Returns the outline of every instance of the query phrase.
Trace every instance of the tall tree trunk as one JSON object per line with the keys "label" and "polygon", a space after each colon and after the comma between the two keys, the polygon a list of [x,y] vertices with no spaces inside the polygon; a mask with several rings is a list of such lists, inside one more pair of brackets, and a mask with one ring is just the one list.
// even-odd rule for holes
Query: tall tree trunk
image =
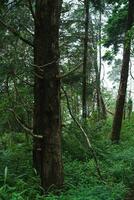
{"label": "tall tree trunk", "polygon": [[63,170],[61,154],[61,130],[60,107],[60,81],[56,78],[59,73],[59,66],[58,62],[59,58],[59,29],[60,7],[60,0],[36,0],[35,15],[35,25],[34,48],[34,58],[35,74],[34,97],[34,119],[33,128],[34,134],[43,136],[43,138],[35,138],[33,142],[33,160],[34,166],[39,173],[41,178],[41,183],[43,188],[47,190],[50,186],[54,185],[58,187],[62,186],[63,182]]}
{"label": "tall tree trunk", "polygon": [[88,37],[89,21],[89,0],[84,0],[85,12],[85,31],[84,46],[84,50],[83,65],[83,80],[82,87],[83,85],[82,96],[82,115],[83,119],[86,119],[87,115],[87,64],[88,64],[87,62],[88,58],[87,60],[88,54]]}
{"label": "tall tree trunk", "polygon": [[120,83],[117,100],[116,102],[116,106],[114,118],[113,122],[112,131],[111,139],[114,143],[118,143],[120,139],[120,134],[122,122],[125,99],[127,86],[128,75],[129,67],[130,56],[131,42],[131,37],[129,33],[133,25],[134,17],[133,10],[134,12],[134,0],[129,0],[128,14],[127,25],[126,29],[124,45],[123,60],[121,72],[121,76]]}
{"label": "tall tree trunk", "polygon": [[[99,41],[99,66],[100,67],[96,66],[97,70],[96,68],[96,84],[97,88],[96,86],[97,96],[97,102],[98,118],[101,119],[106,119],[106,110],[105,105],[101,91],[101,79],[100,81],[101,77],[102,61],[102,52],[101,37],[102,31],[101,29],[102,15],[100,10],[99,17],[99,29],[98,33],[99,37],[98,43]],[[96,48],[97,50],[97,47]]]}
{"label": "tall tree trunk", "polygon": [[[102,49],[101,44],[101,21],[102,15],[101,17],[101,12],[100,10],[99,17],[99,26],[98,35],[95,35],[93,28],[93,24],[91,22],[91,27],[92,33],[91,31],[92,37],[92,42],[94,50],[93,59],[94,66],[96,79],[96,85],[95,83],[96,88],[95,101],[96,99],[97,106],[97,110],[98,120],[102,119],[106,119],[107,115],[106,114],[106,109],[105,105],[101,92],[101,82],[100,78],[101,74],[102,58],[101,59],[102,55],[101,56],[102,52],[101,47]],[[99,53],[98,51],[97,44],[99,41]],[[99,59],[99,63],[98,61]]]}

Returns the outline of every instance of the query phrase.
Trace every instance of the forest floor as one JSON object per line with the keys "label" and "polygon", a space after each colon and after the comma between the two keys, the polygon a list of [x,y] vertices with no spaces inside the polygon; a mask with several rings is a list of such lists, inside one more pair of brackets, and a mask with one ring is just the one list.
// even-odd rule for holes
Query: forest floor
{"label": "forest floor", "polygon": [[134,117],[129,121],[124,121],[121,136],[121,141],[119,145],[110,145],[109,136],[111,129],[111,121],[107,121],[106,123],[93,124],[93,126],[88,127],[88,131],[92,136],[92,143],[94,146],[98,158],[101,171],[104,181],[100,180],[96,172],[94,161],[91,154],[86,154],[85,148],[85,143],[80,143],[80,139],[82,142],[82,137],[79,135],[80,133],[74,124],[70,124],[63,132],[64,137],[63,144],[64,175],[65,175],[64,187],[59,196],[56,196],[52,189],[47,197],[41,195],[42,188],[40,186],[40,182],[35,170],[32,167],[32,142],[26,143],[25,135],[21,133],[12,133],[2,134],[0,140],[0,200],[124,200],[134,200],[134,190],[131,190],[134,182],[134,129]]}

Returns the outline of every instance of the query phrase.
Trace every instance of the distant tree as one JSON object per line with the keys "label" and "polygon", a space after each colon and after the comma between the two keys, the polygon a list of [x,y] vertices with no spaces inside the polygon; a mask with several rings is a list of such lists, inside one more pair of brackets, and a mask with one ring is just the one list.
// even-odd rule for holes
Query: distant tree
{"label": "distant tree", "polygon": [[131,97],[129,97],[127,104],[127,113],[128,119],[130,119],[132,112],[133,106],[133,102]]}
{"label": "distant tree", "polygon": [[117,143],[119,142],[120,138],[120,134],[122,122],[124,105],[125,101],[127,85],[128,76],[129,66],[130,57],[131,41],[132,34],[131,33],[132,28],[134,20],[134,16],[133,12],[134,8],[134,2],[133,0],[129,0],[128,3],[128,14],[126,30],[125,35],[124,44],[124,48],[122,65],[121,74],[120,83],[117,100],[116,103],[116,107],[115,112],[112,129],[112,133],[111,138],[112,142]]}
{"label": "distant tree", "polygon": [[84,47],[83,62],[83,75],[82,88],[83,86],[82,93],[82,115],[83,119],[86,119],[87,117],[87,75],[88,59],[88,52],[89,36],[89,7],[90,1],[88,0],[84,0],[85,12],[85,28],[84,26],[85,30],[84,43]]}
{"label": "distant tree", "polygon": [[120,80],[120,73],[121,69],[122,61],[121,59],[115,59],[113,65],[112,63],[112,68],[110,72],[108,74],[109,80],[113,82],[112,83],[113,87],[117,86],[119,84]]}

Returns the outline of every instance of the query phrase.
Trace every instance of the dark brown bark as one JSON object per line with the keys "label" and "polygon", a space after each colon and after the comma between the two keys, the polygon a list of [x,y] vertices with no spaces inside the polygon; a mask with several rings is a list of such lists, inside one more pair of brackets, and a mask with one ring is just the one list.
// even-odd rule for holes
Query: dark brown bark
{"label": "dark brown bark", "polygon": [[105,103],[103,99],[102,94],[99,95],[101,95],[100,99],[101,97],[101,107],[102,115],[102,119],[106,119],[107,117],[107,113]]}
{"label": "dark brown bark", "polygon": [[107,114],[105,105],[101,92],[100,86],[100,82],[96,76],[96,88],[97,86],[96,90],[97,102],[97,108],[98,116],[98,120],[102,119],[106,119],[107,118]]}
{"label": "dark brown bark", "polygon": [[87,60],[88,52],[88,37],[89,21],[89,0],[84,0],[85,12],[85,31],[84,46],[84,50],[83,65],[83,78],[82,87],[83,85],[82,92],[82,115],[83,119],[86,119],[87,115],[87,62],[88,58]]}
{"label": "dark brown bark", "polygon": [[[98,65],[96,61],[97,61],[97,52],[96,55],[94,57],[95,63],[94,68],[95,66],[96,81],[96,96],[97,106],[98,120],[102,119],[106,119],[107,118],[106,109],[102,94],[101,93],[101,85],[100,76],[100,72],[98,68]],[[97,50],[97,47],[96,48]]]}
{"label": "dark brown bark", "polygon": [[[41,178],[41,183],[43,188],[46,189],[50,188],[52,185],[57,187],[61,187],[63,183],[63,170],[61,154],[61,130],[60,107],[60,80],[56,78],[59,74],[59,66],[58,62],[59,56],[59,29],[60,7],[60,0],[36,0],[35,17],[35,27],[34,50],[34,58],[35,74],[34,97],[34,117],[33,130],[34,134],[41,135],[43,136],[43,139],[34,139],[33,144],[33,160],[34,166],[39,173]],[[49,66],[45,64],[50,63]]]}
{"label": "dark brown bark", "polygon": [[133,12],[134,8],[134,2],[133,0],[129,0],[128,15],[126,31],[124,45],[123,60],[121,72],[121,76],[120,83],[117,100],[116,102],[116,106],[114,118],[113,123],[111,139],[114,143],[118,143],[120,139],[120,134],[122,122],[125,99],[127,86],[128,75],[129,67],[130,56],[131,42],[131,37],[129,33],[129,32],[131,29],[133,24],[134,18]]}

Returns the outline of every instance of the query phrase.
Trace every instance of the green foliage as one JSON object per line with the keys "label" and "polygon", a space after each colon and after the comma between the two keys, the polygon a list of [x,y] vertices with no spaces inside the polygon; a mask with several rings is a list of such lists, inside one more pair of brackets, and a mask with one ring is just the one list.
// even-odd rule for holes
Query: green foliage
{"label": "green foliage", "polygon": [[[96,151],[102,175],[104,180],[100,180],[97,174],[93,158],[91,153],[87,153],[87,148],[81,136],[80,132],[72,122],[64,131],[63,156],[64,162],[65,178],[64,187],[58,196],[52,191],[46,196],[41,195],[42,190],[39,185],[39,179],[32,167],[31,154],[31,144],[25,144],[25,136],[20,133],[5,134],[1,137],[0,152],[0,198],[5,200],[9,199],[14,200],[29,200],[33,199],[38,200],[81,200],[85,199],[90,200],[123,200],[128,188],[133,183],[134,177],[133,173],[134,167],[134,160],[133,155],[134,149],[133,145],[134,139],[133,131],[134,133],[133,118],[124,122],[122,134],[123,139],[119,145],[111,145],[108,141],[109,135],[111,128],[111,122],[110,118],[107,122],[101,121],[95,125],[93,121],[89,120],[85,126],[89,136],[92,138],[92,143]],[[90,121],[90,126],[88,125]]]}
{"label": "green foliage", "polygon": [[[134,130],[133,121],[125,121],[122,133],[123,140],[119,146],[111,145],[109,139],[111,128],[111,119],[98,121],[97,117],[96,104],[94,96],[96,92],[96,75],[94,65],[97,65],[97,45],[102,43],[98,39],[98,35],[100,26],[100,22],[94,7],[102,11],[105,1],[93,0],[90,9],[90,19],[88,63],[89,65],[87,72],[89,77],[87,82],[88,96],[90,116],[85,123],[82,124],[92,144],[97,156],[102,175],[104,179],[102,182],[98,177],[92,153],[88,146],[84,136],[78,128],[70,118],[67,109],[64,96],[62,96],[63,100],[63,116],[65,124],[62,141],[63,155],[65,174],[65,183],[62,190],[57,192],[60,194],[56,196],[57,191],[50,189],[46,196],[42,195],[43,190],[40,186],[40,180],[32,166],[32,143],[30,138],[26,143],[28,136],[21,133],[22,129],[16,122],[11,112],[9,112],[10,108],[14,108],[19,118],[29,126],[32,124],[33,89],[28,83],[32,85],[34,76],[32,63],[33,61],[33,55],[32,48],[26,45],[3,27],[0,31],[0,41],[1,45],[0,58],[1,69],[0,72],[0,111],[1,115],[0,128],[0,199],[5,200],[86,200],[123,200],[128,187],[134,182],[133,170],[134,170],[133,148],[134,138],[133,134]],[[66,73],[83,61],[84,15],[84,5],[79,1],[75,4],[70,1],[64,2],[61,20],[60,38],[61,60],[62,67],[61,73]],[[28,5],[25,1],[17,1],[15,0],[8,11],[7,1],[1,1],[0,5],[1,19],[25,38],[32,42],[34,22],[30,13]],[[124,38],[125,23],[127,14],[127,0],[107,0],[106,2],[114,4],[114,9],[110,17],[104,30],[106,34],[103,39],[106,47],[114,45],[116,51]],[[71,102],[71,107],[74,114],[80,121],[81,109],[81,92],[82,70],[81,66],[72,75],[67,77],[63,81]],[[112,61],[114,52],[108,50],[104,56],[104,60]],[[116,66],[121,63],[115,62],[113,77],[118,79],[118,76],[119,70]],[[113,104],[111,95],[105,90],[104,94],[106,100],[110,97],[110,103],[109,108]],[[128,37],[133,36],[133,29],[128,32]],[[92,104],[94,104],[94,111],[92,111]]]}
{"label": "green foliage", "polygon": [[108,62],[109,65],[113,60],[114,56],[113,58],[113,53],[111,51],[107,50],[104,55],[103,58],[103,60],[109,61]]}
{"label": "green foliage", "polygon": [[120,44],[122,44],[124,40],[124,33],[126,29],[125,26],[126,28],[127,11],[127,7],[126,5],[122,7],[120,4],[120,6],[117,10],[116,6],[115,8],[112,13],[112,14],[109,18],[105,27],[104,30],[106,32],[104,46],[106,47],[110,47],[108,46],[113,45],[114,47],[115,52],[117,52],[118,48],[119,48]]}

